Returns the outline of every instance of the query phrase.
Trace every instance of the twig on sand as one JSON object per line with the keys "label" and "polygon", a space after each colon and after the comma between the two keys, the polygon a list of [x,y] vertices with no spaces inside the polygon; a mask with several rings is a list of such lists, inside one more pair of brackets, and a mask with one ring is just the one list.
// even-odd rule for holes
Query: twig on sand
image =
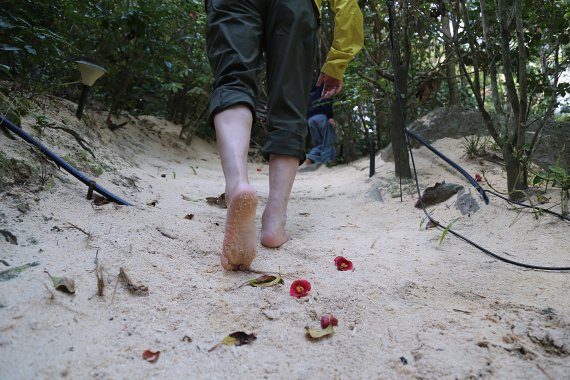
{"label": "twig on sand", "polygon": [[554,377],[553,377],[544,369],[538,364],[537,363],[537,368],[550,380],[554,380]]}
{"label": "twig on sand", "polygon": [[71,129],[63,127],[59,127],[52,124],[45,125],[52,129],[61,130],[70,134],[73,136],[81,147],[92,155],[93,158],[97,158],[96,157],[92,151],[86,144],[88,144],[78,133]]}
{"label": "twig on sand", "polygon": [[101,297],[104,295],[104,290],[105,286],[103,272],[103,267],[101,266],[97,266],[96,272],[97,284],[97,295]]}
{"label": "twig on sand", "polygon": [[71,228],[79,230],[81,232],[87,236],[90,237],[90,233],[75,225],[69,222],[65,222],[70,226],[65,226],[62,228]]}

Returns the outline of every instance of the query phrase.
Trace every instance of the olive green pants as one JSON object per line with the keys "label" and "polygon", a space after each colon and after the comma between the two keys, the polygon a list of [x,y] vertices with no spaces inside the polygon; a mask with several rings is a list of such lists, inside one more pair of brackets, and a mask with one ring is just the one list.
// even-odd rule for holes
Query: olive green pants
{"label": "olive green pants", "polygon": [[266,158],[273,154],[293,156],[303,160],[305,156],[305,145],[308,128],[306,118],[314,54],[314,39],[317,23],[313,0],[208,0],[206,4],[207,12],[207,52],[215,79],[211,96],[209,112],[210,124],[216,114],[236,104],[245,104],[250,108],[255,119],[256,102],[258,93],[258,74],[266,67],[268,97],[267,110],[268,134],[262,152]]}

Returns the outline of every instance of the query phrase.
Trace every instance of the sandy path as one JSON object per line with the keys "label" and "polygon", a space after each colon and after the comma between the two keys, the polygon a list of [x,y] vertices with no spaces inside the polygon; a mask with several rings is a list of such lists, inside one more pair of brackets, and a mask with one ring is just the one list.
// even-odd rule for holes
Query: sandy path
{"label": "sandy path", "polygon": [[[54,189],[35,194],[14,191],[1,197],[0,218],[3,227],[18,236],[18,246],[0,240],[0,257],[13,267],[37,260],[41,264],[0,285],[0,350],[2,379],[53,378],[287,378],[291,379],[424,378],[570,378],[570,283],[568,274],[530,271],[497,262],[450,235],[438,246],[441,230],[419,230],[422,212],[414,207],[413,185],[405,185],[404,203],[391,195],[397,190],[391,163],[379,162],[376,176],[368,180],[367,160],[299,175],[293,190],[287,229],[294,238],[278,250],[260,247],[253,269],[264,271],[281,271],[287,284],[273,288],[237,287],[258,274],[224,272],[219,264],[226,210],[205,203],[205,198],[223,193],[223,178],[214,146],[196,138],[190,148],[176,142],[177,127],[149,117],[115,132],[101,130],[93,139],[99,160],[111,166],[97,181],[114,193],[136,204],[132,207],[107,205],[98,207],[84,199],[85,187],[61,172],[56,174]],[[568,224],[545,216],[536,222],[531,215],[519,216],[496,199],[491,205],[455,224],[458,230],[499,253],[508,252],[510,258],[537,264],[570,265]],[[444,180],[468,185],[422,148],[416,155],[422,186]],[[464,161],[457,141],[445,139],[435,144],[472,172],[480,172],[483,164],[490,178],[501,182],[502,173],[495,164]],[[341,322],[332,337],[315,342],[305,338],[304,326],[318,326],[321,314],[333,313]],[[251,163],[251,182],[259,191],[258,227],[267,195],[267,164]],[[240,330],[257,335],[257,341],[245,346],[207,351],[229,333]],[[149,296],[134,296],[115,283],[120,266],[126,268],[132,279],[149,287]],[[74,297],[54,290],[44,270],[74,278],[78,287]],[[289,296],[289,284],[296,278],[307,278],[313,286],[310,296],[299,300]],[[458,215],[453,198],[435,208],[434,216],[449,221]],[[105,296],[97,297],[94,259],[97,252],[106,280]],[[338,254],[351,259],[356,267],[353,272],[338,272],[332,261]],[[26,157],[22,144],[0,136],[2,150]],[[142,361],[141,354],[146,349],[161,350],[160,360],[153,364]],[[31,206],[24,214],[16,208],[23,202]],[[90,234],[69,227],[69,222]]]}

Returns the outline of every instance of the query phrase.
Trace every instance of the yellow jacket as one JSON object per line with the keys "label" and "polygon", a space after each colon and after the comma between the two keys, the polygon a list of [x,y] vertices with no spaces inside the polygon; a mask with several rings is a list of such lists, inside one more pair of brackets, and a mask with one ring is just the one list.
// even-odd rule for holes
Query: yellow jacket
{"label": "yellow jacket", "polygon": [[[326,62],[322,67],[321,71],[330,76],[342,80],[345,71],[349,63],[363,46],[364,39],[363,20],[363,16],[356,0],[327,0],[331,9],[335,14],[334,27],[334,36],[331,48],[327,56]],[[323,0],[313,0],[320,13]]]}

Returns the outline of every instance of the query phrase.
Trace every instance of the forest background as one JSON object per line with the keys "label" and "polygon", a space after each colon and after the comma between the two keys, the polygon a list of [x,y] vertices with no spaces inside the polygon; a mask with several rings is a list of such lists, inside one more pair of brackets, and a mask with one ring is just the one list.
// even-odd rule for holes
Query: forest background
{"label": "forest background", "polygon": [[[394,150],[396,174],[402,177],[411,177],[403,127],[406,123],[438,107],[457,105],[478,110],[483,118],[480,134],[491,138],[466,140],[465,152],[477,153],[491,147],[501,154],[506,168],[509,194],[516,199],[527,186],[560,177],[562,186],[568,182],[567,169],[557,161],[542,171],[531,170],[532,154],[543,131],[569,119],[570,79],[564,80],[570,61],[570,7],[567,0],[500,0],[380,1],[364,0],[358,2],[365,16],[365,47],[347,71],[343,95],[335,99],[335,113],[338,124],[339,163],[349,162],[367,154],[371,142],[381,149],[391,142]],[[105,68],[107,72],[90,91],[90,107],[108,111],[107,124],[113,129],[122,112],[157,115],[181,125],[179,138],[189,143],[196,134],[212,141],[214,133],[205,120],[212,78],[205,50],[205,15],[203,2],[198,0],[144,1],[122,0],[83,1],[65,0],[2,1],[0,12],[0,71],[3,114],[16,123],[29,111],[29,100],[39,94],[49,94],[77,101],[80,96],[79,75],[75,61],[87,59]],[[325,59],[332,40],[334,13],[325,5],[315,58],[315,76]],[[252,148],[261,147],[266,131],[263,118],[264,91],[259,98],[258,126],[252,135]],[[569,124],[562,124],[568,137]],[[258,78],[263,89],[264,77]]]}

